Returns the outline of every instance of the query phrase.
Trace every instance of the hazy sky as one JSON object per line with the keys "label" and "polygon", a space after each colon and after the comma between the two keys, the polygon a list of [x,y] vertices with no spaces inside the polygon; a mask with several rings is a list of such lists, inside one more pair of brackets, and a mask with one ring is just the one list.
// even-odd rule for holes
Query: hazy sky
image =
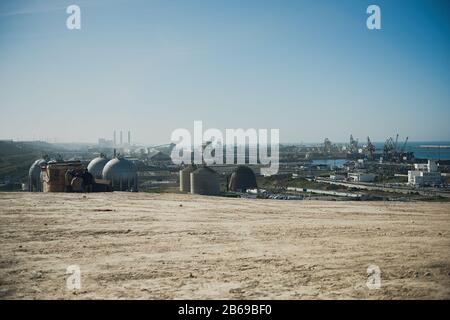
{"label": "hazy sky", "polygon": [[[206,128],[279,128],[281,142],[316,142],[328,137],[333,141],[346,141],[351,133],[363,141],[368,134],[374,141],[382,141],[398,133],[413,140],[450,140],[450,6],[448,1],[382,1],[378,0],[328,1],[239,0],[89,1],[74,0],[40,1],[1,0],[0,8],[0,138],[90,142],[102,137],[112,139],[113,130],[132,130],[132,141],[144,143],[164,143],[169,141],[171,132],[177,128],[193,129],[193,120],[202,120]],[[66,25],[66,6],[77,3],[81,8],[81,30],[67,30]],[[381,6],[382,30],[369,31],[366,26],[368,4]]]}

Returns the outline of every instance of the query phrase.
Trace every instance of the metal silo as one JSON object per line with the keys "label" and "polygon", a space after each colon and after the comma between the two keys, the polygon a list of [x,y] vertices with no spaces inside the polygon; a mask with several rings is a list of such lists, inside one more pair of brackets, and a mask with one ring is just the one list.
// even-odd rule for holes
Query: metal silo
{"label": "metal silo", "polygon": [[192,165],[189,165],[183,169],[179,171],[180,185],[180,191],[183,192],[190,192],[191,190],[191,181],[190,174],[194,171],[196,170],[196,166]]}
{"label": "metal silo", "polygon": [[220,190],[219,175],[215,171],[208,167],[203,166],[190,173],[190,190],[192,194],[211,195],[216,195],[220,194]]}
{"label": "metal silo", "polygon": [[103,169],[102,176],[103,179],[110,180],[113,191],[138,191],[137,171],[134,165],[131,161],[119,156],[107,162]]}
{"label": "metal silo", "polygon": [[100,156],[91,160],[87,167],[87,170],[91,173],[93,177],[98,179],[102,179],[102,173],[105,166],[108,162],[109,161],[104,154],[100,154]]}

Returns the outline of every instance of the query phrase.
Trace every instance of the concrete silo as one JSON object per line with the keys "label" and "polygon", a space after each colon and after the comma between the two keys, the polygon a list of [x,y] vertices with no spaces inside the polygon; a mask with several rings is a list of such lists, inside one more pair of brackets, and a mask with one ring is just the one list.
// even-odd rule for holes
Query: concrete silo
{"label": "concrete silo", "polygon": [[103,169],[102,176],[103,179],[110,180],[113,191],[138,191],[137,170],[134,164],[130,161],[120,156],[119,156],[107,162]]}
{"label": "concrete silo", "polygon": [[191,190],[191,179],[190,174],[194,171],[196,170],[196,166],[192,165],[189,165],[179,171],[180,187],[180,191],[183,192],[190,192]]}
{"label": "concrete silo", "polygon": [[247,189],[253,189],[257,188],[256,176],[251,168],[242,165],[237,167],[235,171],[232,174],[230,179],[229,186],[228,185],[230,191],[242,192],[246,192]]}
{"label": "concrete silo", "polygon": [[220,195],[220,188],[219,175],[215,171],[208,167],[203,166],[190,173],[190,190],[192,194],[211,195]]}

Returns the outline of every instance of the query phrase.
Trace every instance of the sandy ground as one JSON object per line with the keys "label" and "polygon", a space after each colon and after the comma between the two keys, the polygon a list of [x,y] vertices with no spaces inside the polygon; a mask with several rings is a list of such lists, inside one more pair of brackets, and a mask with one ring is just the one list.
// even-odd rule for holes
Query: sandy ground
{"label": "sandy ground", "polygon": [[[96,194],[60,194],[0,193],[0,299],[42,298],[85,299],[97,298],[194,299],[343,299],[450,298],[450,203],[325,202],[236,199],[173,194],[116,193]],[[66,267],[77,264],[81,271],[81,290],[69,291],[66,286]],[[367,266],[377,264],[381,270],[381,289],[367,289]]]}

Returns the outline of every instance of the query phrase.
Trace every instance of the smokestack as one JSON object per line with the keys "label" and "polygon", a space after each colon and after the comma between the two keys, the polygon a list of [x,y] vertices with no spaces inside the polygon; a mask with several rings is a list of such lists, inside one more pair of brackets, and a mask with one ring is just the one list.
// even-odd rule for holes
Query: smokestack
{"label": "smokestack", "polygon": [[123,133],[121,129],[120,134],[120,144],[122,147],[123,143]]}
{"label": "smokestack", "polygon": [[117,144],[116,135],[116,131],[114,130],[113,136],[114,146],[118,145]]}
{"label": "smokestack", "polygon": [[128,144],[131,145],[131,133],[129,129],[128,134]]}

